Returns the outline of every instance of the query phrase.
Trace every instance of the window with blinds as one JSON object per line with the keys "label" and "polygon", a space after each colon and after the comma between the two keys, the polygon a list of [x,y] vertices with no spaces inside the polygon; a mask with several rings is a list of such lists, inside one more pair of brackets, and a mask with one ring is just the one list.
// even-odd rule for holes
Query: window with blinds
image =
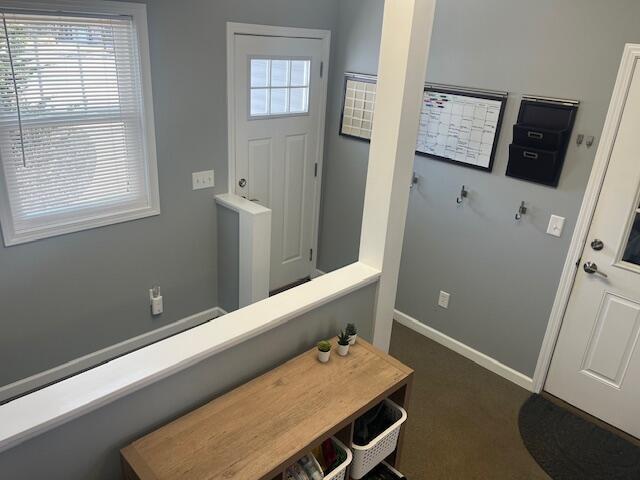
{"label": "window with blinds", "polygon": [[5,243],[9,245],[142,217],[159,213],[157,180],[152,131],[151,119],[144,101],[140,54],[135,24],[130,16],[59,15],[0,11],[0,151],[3,195],[0,216]]}

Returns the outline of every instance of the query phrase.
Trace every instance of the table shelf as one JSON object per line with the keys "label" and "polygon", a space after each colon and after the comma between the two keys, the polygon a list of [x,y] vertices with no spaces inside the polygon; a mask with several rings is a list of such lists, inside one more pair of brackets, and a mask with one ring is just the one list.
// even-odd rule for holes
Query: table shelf
{"label": "table shelf", "polygon": [[[410,393],[413,370],[359,338],[346,357],[340,357],[334,349],[329,362],[325,364],[318,362],[316,348],[310,350],[274,369],[137,440],[121,451],[124,478],[128,480],[202,479],[275,480],[284,478],[284,471],[305,454],[333,435],[346,445],[351,445],[355,419],[387,397],[406,409]],[[396,450],[387,460],[390,465],[397,465],[402,443],[402,431]]]}

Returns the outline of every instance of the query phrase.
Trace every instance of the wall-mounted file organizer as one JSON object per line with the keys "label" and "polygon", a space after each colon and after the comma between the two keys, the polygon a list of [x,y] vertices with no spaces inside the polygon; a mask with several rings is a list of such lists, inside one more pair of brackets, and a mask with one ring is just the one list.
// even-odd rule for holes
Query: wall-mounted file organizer
{"label": "wall-mounted file organizer", "polygon": [[512,177],[555,187],[558,185],[579,102],[573,100],[555,99],[543,97],[531,97],[525,96],[522,100],[519,112],[517,123],[513,128],[513,142],[509,148],[509,160],[506,175]]}

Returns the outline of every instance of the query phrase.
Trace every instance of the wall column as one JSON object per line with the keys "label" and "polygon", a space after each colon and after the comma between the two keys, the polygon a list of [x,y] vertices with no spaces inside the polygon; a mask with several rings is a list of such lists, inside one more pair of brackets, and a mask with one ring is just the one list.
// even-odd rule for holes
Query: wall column
{"label": "wall column", "polygon": [[385,3],[382,31],[376,101],[369,159],[360,247],[359,261],[382,271],[375,308],[373,343],[384,351],[388,351],[393,319],[393,315],[409,194],[409,186],[412,173],[429,47],[435,11],[436,0],[393,0]]}

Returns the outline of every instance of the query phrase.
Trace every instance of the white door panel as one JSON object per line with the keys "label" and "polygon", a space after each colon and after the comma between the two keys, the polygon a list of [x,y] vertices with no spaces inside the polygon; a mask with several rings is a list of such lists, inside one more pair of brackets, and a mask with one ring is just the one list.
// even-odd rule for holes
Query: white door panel
{"label": "white door panel", "polygon": [[249,199],[259,199],[259,203],[267,207],[271,205],[271,173],[273,153],[273,143],[271,138],[257,139],[248,140],[248,172],[247,176],[254,180],[247,185]]}
{"label": "white door panel", "polygon": [[282,235],[283,241],[281,262],[288,262],[299,259],[303,256],[303,246],[307,244],[304,238],[304,198],[304,180],[306,175],[307,139],[307,134],[286,136],[285,145],[285,153],[283,218],[283,228]]}
{"label": "white door panel", "polygon": [[[545,388],[549,392],[601,419],[635,436],[640,438],[640,267],[640,204],[640,136],[637,129],[640,124],[640,66],[636,66],[604,182],[581,261],[595,263],[598,271],[589,273],[581,266],[576,277],[555,350]],[[595,239],[601,240],[604,246],[600,251],[589,245]]]}
{"label": "white door panel", "polygon": [[595,327],[592,331],[588,341],[582,371],[616,388],[621,388],[626,373],[630,365],[632,355],[636,349],[640,324],[640,304],[620,297],[607,291],[595,321]]}
{"label": "white door panel", "polygon": [[274,290],[310,275],[313,269],[311,251],[314,241],[314,199],[317,189],[314,165],[319,159],[324,93],[321,76],[323,45],[321,40],[315,39],[235,35],[235,128],[236,154],[235,165],[236,179],[235,192],[272,209],[272,224],[270,289]]}

